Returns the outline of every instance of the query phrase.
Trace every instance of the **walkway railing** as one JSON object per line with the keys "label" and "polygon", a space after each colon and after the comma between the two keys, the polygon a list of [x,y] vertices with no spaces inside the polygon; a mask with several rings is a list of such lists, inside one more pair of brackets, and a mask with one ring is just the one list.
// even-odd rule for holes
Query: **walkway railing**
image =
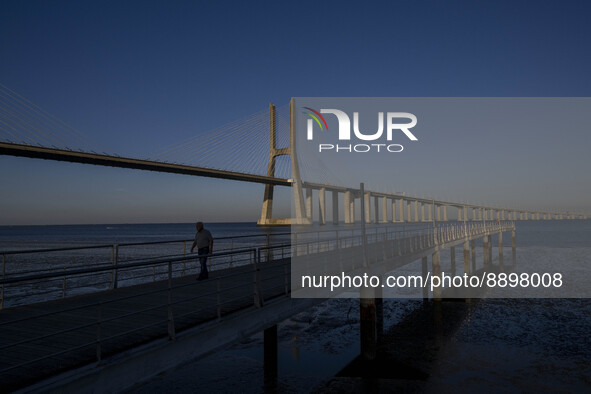
{"label": "walkway railing", "polygon": [[[0,380],[10,382],[17,387],[32,375],[39,379],[81,365],[90,363],[158,338],[174,339],[177,332],[208,322],[222,319],[226,316],[246,308],[261,308],[269,299],[290,295],[291,278],[290,261],[293,255],[318,254],[338,248],[345,249],[361,245],[363,241],[357,230],[329,230],[301,236],[297,243],[288,243],[212,253],[208,257],[214,272],[207,281],[196,281],[194,276],[183,276],[186,271],[187,257],[183,255],[120,263],[115,267],[109,264],[87,267],[78,266],[58,272],[54,270],[37,273],[27,273],[3,278],[0,282],[2,286],[19,288],[24,293],[39,291],[38,296],[45,297],[56,292],[65,299],[59,302],[51,302],[23,313],[20,308],[9,308],[0,312],[3,318],[0,322]],[[513,229],[511,221],[498,224],[485,223],[451,224],[400,230],[387,229],[371,230],[366,234],[368,244],[390,245],[389,251],[381,256],[395,256],[474,236]],[[85,292],[89,289],[105,289],[113,280],[121,285],[116,289],[70,297]],[[121,286],[138,278],[146,278],[151,282],[133,286]],[[230,255],[235,264],[232,268],[227,264]]]}
{"label": "walkway railing", "polygon": [[[61,298],[84,293],[100,291],[164,279],[167,273],[157,264],[131,272],[127,270],[121,270],[121,265],[126,263],[146,261],[160,258],[183,257],[180,264],[175,265],[174,276],[184,276],[198,271],[199,264],[190,251],[193,239],[147,242],[110,244],[70,247],[38,249],[0,252],[0,280],[30,274],[61,273],[52,280],[46,279],[47,289],[34,285],[17,289],[4,284],[0,285],[0,310],[6,307]],[[290,233],[271,233],[215,238],[215,251],[228,252],[266,245],[289,242]],[[210,266],[213,270],[233,267],[243,263],[239,253],[217,254],[210,259]],[[86,269],[91,267],[99,269],[97,276],[91,270],[87,275],[79,274],[74,282],[67,273],[73,269]]]}

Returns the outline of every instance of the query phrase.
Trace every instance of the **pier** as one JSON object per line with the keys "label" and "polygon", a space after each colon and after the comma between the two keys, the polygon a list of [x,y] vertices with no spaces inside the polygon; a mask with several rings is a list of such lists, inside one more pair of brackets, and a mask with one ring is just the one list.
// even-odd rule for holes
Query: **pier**
{"label": "pier", "polygon": [[[2,280],[3,303],[9,304],[9,289],[31,286],[42,292],[54,290],[55,300],[4,308],[1,312],[0,333],[0,378],[7,389],[25,388],[30,391],[54,389],[61,387],[71,390],[84,390],[97,385],[106,390],[118,390],[177,365],[183,361],[197,358],[260,331],[265,331],[266,374],[276,374],[276,324],[324,300],[291,298],[290,260],[292,256],[306,254],[313,259],[331,251],[324,246],[328,240],[339,239],[335,247],[343,250],[361,248],[361,235],[348,235],[346,230],[335,230],[341,233],[322,234],[322,240],[264,246],[215,253],[211,255],[212,269],[210,280],[195,282],[195,275],[186,274],[198,264],[195,257],[183,255],[83,268],[50,271],[40,274],[5,275]],[[460,223],[443,223],[435,227],[424,227],[408,231],[382,226],[367,231],[367,245],[386,252],[370,256],[371,266],[367,267],[360,261],[345,262],[347,274],[380,266],[387,271],[417,260],[432,259],[433,275],[440,275],[440,250],[460,245],[464,247],[464,272],[470,274],[474,267],[470,260],[469,241],[505,232],[515,237],[513,222],[490,222],[471,226]],[[362,332],[362,353],[371,359],[381,318],[376,303],[375,295],[361,297]],[[131,277],[147,277],[147,283],[123,285],[114,281]],[[84,277],[101,278],[106,278],[101,290],[98,283],[84,283]],[[429,296],[436,301],[441,301],[441,292],[437,289]],[[485,252],[485,260],[477,264],[485,267],[490,262]],[[67,282],[68,292],[62,292],[61,286]],[[10,254],[5,254],[2,261],[10,261]],[[491,248],[491,243],[484,243],[485,248]]]}

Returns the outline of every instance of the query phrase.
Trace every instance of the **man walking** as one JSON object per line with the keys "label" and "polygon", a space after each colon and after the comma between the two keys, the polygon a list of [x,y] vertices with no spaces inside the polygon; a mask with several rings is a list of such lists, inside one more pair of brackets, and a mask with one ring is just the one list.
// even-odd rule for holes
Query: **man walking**
{"label": "man walking", "polygon": [[198,252],[199,258],[201,267],[199,276],[198,276],[197,280],[204,280],[208,278],[207,261],[207,255],[213,253],[213,238],[210,232],[203,228],[203,222],[196,222],[196,228],[197,232],[193,243],[191,249],[192,254],[194,249],[197,245]]}

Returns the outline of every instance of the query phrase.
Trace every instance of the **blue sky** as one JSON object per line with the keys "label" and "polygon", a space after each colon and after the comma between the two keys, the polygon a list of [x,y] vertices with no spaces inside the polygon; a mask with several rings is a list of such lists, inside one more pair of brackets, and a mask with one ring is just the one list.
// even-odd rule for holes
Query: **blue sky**
{"label": "blue sky", "polygon": [[[587,2],[464,1],[376,2],[316,1],[280,2],[197,2],[131,1],[89,2],[3,1],[0,5],[0,82],[96,140],[110,152],[139,157],[266,108],[270,101],[282,106],[292,97],[383,96],[387,97],[456,96],[589,96],[591,89],[591,64],[589,6]],[[263,186],[218,180],[7,157],[0,157],[0,224],[168,222],[256,220],[260,211]],[[462,196],[466,191],[482,202],[549,208],[564,203],[541,194],[544,188],[563,188],[566,208],[590,211],[588,180],[565,176],[542,183],[525,183],[517,189],[508,184],[506,201],[500,196],[490,197],[490,190],[474,191],[460,176],[443,183],[425,179],[425,185],[401,185],[395,189],[444,197]],[[560,175],[560,163],[591,164],[577,153],[574,158],[567,146],[552,155]],[[580,153],[583,139],[573,141],[573,149]],[[550,149],[550,140],[547,145],[534,144],[538,150]],[[467,177],[475,175],[480,169],[469,167]],[[286,204],[277,215],[290,213]],[[534,170],[523,163],[524,173]],[[450,145],[458,143],[450,136]]]}

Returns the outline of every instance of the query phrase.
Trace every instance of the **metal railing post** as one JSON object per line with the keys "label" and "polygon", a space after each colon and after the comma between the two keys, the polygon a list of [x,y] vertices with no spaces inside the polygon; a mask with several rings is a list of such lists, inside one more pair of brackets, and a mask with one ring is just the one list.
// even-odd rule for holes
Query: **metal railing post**
{"label": "metal railing post", "polygon": [[[183,260],[183,263],[181,276],[183,277],[185,276],[186,268],[186,260]],[[183,241],[183,256],[186,257],[186,241],[187,240]]]}
{"label": "metal railing post", "polygon": [[218,321],[221,320],[221,299],[220,288],[221,290],[220,283],[220,277],[216,278],[217,299],[217,317]]}
{"label": "metal railing post", "polygon": [[[232,268],[233,266],[233,254],[230,254],[230,258],[229,267]],[[230,251],[233,251],[233,238],[231,238],[230,241]]]}
{"label": "metal railing post", "polygon": [[[284,286],[285,284],[285,293],[287,297],[289,294],[289,288],[288,273],[287,264],[283,263],[284,267],[284,271],[285,281]],[[282,250],[283,252],[283,247]]]}
{"label": "metal railing post", "polygon": [[[3,282],[0,291],[0,310],[4,309],[3,308],[4,302],[4,295],[5,285]],[[5,266],[6,262],[6,258],[5,254],[2,254],[2,279],[5,280],[5,276],[6,271]]]}
{"label": "metal railing post", "polygon": [[99,300],[98,308],[97,329],[96,349],[96,353],[97,361],[100,362],[102,357],[102,346],[101,342],[102,336],[102,330],[101,326],[102,320],[102,304]]}
{"label": "metal railing post", "polygon": [[[114,244],[111,247],[111,260],[112,266],[114,266],[115,258]],[[113,289],[114,283],[114,270],[115,269],[111,270],[111,276],[109,288],[112,289]]]}
{"label": "metal railing post", "polygon": [[169,340],[175,340],[175,331],[173,315],[172,306],[172,263],[170,260],[168,263],[168,308],[167,306],[168,312],[168,330]]}
{"label": "metal railing post", "polygon": [[255,253],[259,252],[255,259],[253,265],[253,273],[254,295],[254,304],[257,308],[261,308],[263,305],[263,298],[261,292],[259,273],[259,270],[257,266],[257,259],[260,264],[261,255],[260,257],[261,252],[260,248],[255,251]]}
{"label": "metal railing post", "polygon": [[64,268],[64,274],[62,282],[62,298],[65,298],[66,288],[66,270],[67,272],[65,265]]}
{"label": "metal railing post", "polygon": [[117,244],[114,245],[115,250],[114,267],[115,265],[114,273],[114,277],[113,288],[116,289],[118,288],[118,251],[119,245]]}

